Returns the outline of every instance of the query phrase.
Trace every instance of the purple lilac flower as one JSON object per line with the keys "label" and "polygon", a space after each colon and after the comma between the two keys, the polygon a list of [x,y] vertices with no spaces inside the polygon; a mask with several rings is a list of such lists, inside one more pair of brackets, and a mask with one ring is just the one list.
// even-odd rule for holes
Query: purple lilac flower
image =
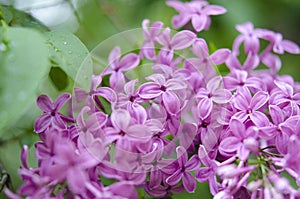
{"label": "purple lilac flower", "polygon": [[220,6],[214,5],[209,5],[208,2],[204,1],[199,1],[185,2],[185,3],[178,1],[169,0],[168,2],[167,0],[167,5],[172,7],[178,11],[179,15],[174,16],[172,20],[173,27],[177,29],[183,26],[189,22],[191,20],[193,26],[196,32],[199,32],[203,30],[208,30],[211,23],[210,15],[218,15],[226,13],[226,9]]}
{"label": "purple lilac flower", "polygon": [[282,108],[286,106],[289,110],[290,116],[293,115],[298,115],[300,112],[299,106],[300,104],[300,93],[294,93],[294,88],[290,85],[287,83],[274,80],[274,83],[278,89],[276,90],[274,89],[273,91],[270,99],[271,103],[281,107]]}
{"label": "purple lilac flower", "polygon": [[129,112],[123,109],[117,109],[119,110],[114,110],[111,114],[111,118],[110,118],[112,125],[112,127],[108,127],[103,130],[105,130],[106,138],[108,143],[116,141],[117,145],[121,147],[121,145],[126,148],[129,143],[130,145],[130,141],[135,142],[140,142],[145,143],[151,139],[152,135],[146,125],[140,124],[134,124],[130,123],[132,122]]}
{"label": "purple lilac flower", "polygon": [[250,71],[256,68],[259,64],[260,63],[259,56],[250,52],[247,56],[247,57],[243,64],[241,64],[237,57],[235,55],[231,54],[228,58],[226,62],[227,67],[232,71],[237,69],[239,70]]}
{"label": "purple lilac flower", "polygon": [[52,165],[48,165],[42,169],[43,175],[49,176],[51,180],[55,181],[57,180],[60,182],[66,180],[69,182],[69,187],[72,192],[78,194],[85,191],[86,187],[85,186],[89,180],[87,174],[85,170],[93,167],[98,164],[100,160],[95,159],[88,151],[82,151],[80,154],[76,153],[76,148],[73,142],[71,142],[63,138],[57,140],[54,146],[54,150],[55,156]]}
{"label": "purple lilac flower", "polygon": [[176,186],[171,186],[165,183],[163,184],[165,185],[160,185],[157,187],[150,189],[148,183],[147,183],[145,187],[145,190],[148,194],[153,196],[157,198],[169,197],[172,196],[173,193],[178,194],[184,191],[184,188],[182,184],[174,185]]}
{"label": "purple lilac flower", "polygon": [[186,30],[181,31],[177,33],[171,38],[171,32],[170,28],[167,28],[161,32],[156,39],[158,43],[164,47],[166,49],[172,52],[174,50],[181,50],[187,48],[193,44],[196,38],[196,34],[190,31]]}
{"label": "purple lilac flower", "polygon": [[110,52],[108,62],[109,60],[109,67],[104,71],[102,75],[106,75],[110,74],[110,86],[114,89],[121,92],[125,83],[125,77],[123,73],[125,71],[127,71],[137,67],[140,61],[139,57],[135,54],[134,53],[130,53],[121,58],[121,49],[118,47],[116,47]]}
{"label": "purple lilac flower", "polygon": [[273,105],[269,105],[269,112],[273,122],[273,124],[269,126],[267,126],[260,128],[261,134],[260,132],[260,136],[267,140],[274,138],[275,140],[275,145],[278,151],[282,154],[286,154],[287,152],[289,137],[296,133],[297,126],[299,126],[300,116],[298,115],[286,118],[283,113],[282,109],[281,109],[277,106]]}
{"label": "purple lilac flower", "polygon": [[104,108],[102,104],[98,98],[96,97],[100,96],[103,97],[111,103],[113,104],[116,103],[117,97],[115,93],[111,88],[105,87],[99,87],[102,81],[102,77],[100,76],[92,75],[92,80],[89,93],[88,91],[87,93],[84,89],[78,87],[74,88],[74,92],[77,104],[83,101],[85,101],[85,105],[91,108],[92,111],[98,110],[97,105],[101,108],[103,109]]}
{"label": "purple lilac flower", "polygon": [[149,28],[149,24],[151,22],[147,19],[144,19],[142,23],[143,32],[143,36],[145,40],[143,44],[142,45],[140,54],[142,55],[140,56],[144,56],[148,59],[153,60],[155,59],[155,47],[156,39],[163,26],[163,23],[159,21],[153,22]]}
{"label": "purple lilac flower", "polygon": [[248,88],[244,86],[244,88],[239,89],[233,101],[233,105],[238,111],[232,116],[243,122],[245,122],[248,118],[256,125],[260,127],[261,126],[265,126],[269,124],[269,121],[266,115],[262,112],[260,110],[268,101],[269,97],[268,93],[267,93],[263,91],[259,91],[252,97],[250,92]]}
{"label": "purple lilac flower", "polygon": [[140,98],[139,93],[137,90],[136,92],[134,86],[138,83],[137,78],[136,80],[132,80],[128,82],[124,85],[124,93],[118,93],[118,98],[117,102],[116,107],[119,108],[127,109],[133,119],[135,119],[137,123],[143,124],[146,120],[147,118],[147,114],[145,108],[141,105],[140,105],[144,100]]}
{"label": "purple lilac flower", "polygon": [[299,156],[300,140],[297,136],[293,135],[292,135],[289,140],[288,143],[288,149],[287,154],[284,158],[284,167],[288,168],[288,170],[287,171],[293,175],[291,176],[297,177],[295,178],[297,183],[298,184],[299,184],[300,170],[300,161]]}
{"label": "purple lilac flower", "polygon": [[275,53],[282,54],[284,53],[284,51],[288,52],[292,54],[298,54],[300,53],[300,49],[298,45],[292,41],[283,39],[283,38],[282,34],[278,33],[268,30],[264,30],[261,34],[261,38],[262,38],[269,41],[270,43],[270,47]]}
{"label": "purple lilac flower", "polygon": [[216,174],[218,166],[216,162],[214,160],[210,159],[208,155],[206,150],[205,150],[204,146],[200,145],[198,150],[198,154],[200,161],[205,167],[202,167],[198,169],[196,175],[196,179],[200,182],[204,182],[208,181],[210,190],[210,192],[214,195],[217,193],[220,185],[219,184],[217,181]]}
{"label": "purple lilac flower", "polygon": [[185,64],[186,66],[193,67],[197,69],[200,69],[205,75],[206,73],[205,80],[207,81],[211,79],[215,74],[214,65],[222,64],[226,61],[230,54],[230,50],[228,49],[219,49],[212,54],[210,56],[207,44],[205,40],[203,39],[198,39],[194,42],[193,47],[193,53],[199,58],[190,58],[186,59]]}
{"label": "purple lilac flower", "polygon": [[166,179],[166,182],[170,185],[176,185],[182,178],[183,185],[187,192],[194,192],[196,188],[196,182],[194,176],[190,173],[189,172],[197,169],[200,165],[199,160],[198,160],[196,155],[192,156],[188,161],[188,156],[186,150],[182,147],[180,146],[176,148],[178,166],[173,174]]}
{"label": "purple lilac flower", "polygon": [[206,118],[211,114],[213,107],[213,103],[219,104],[223,104],[228,103],[231,99],[231,92],[226,89],[218,88],[220,84],[222,79],[220,76],[217,76],[213,78],[207,83],[206,89],[202,88],[199,89],[196,95],[196,98],[200,100],[199,101],[197,108],[198,108],[200,114],[199,115],[202,120]]}
{"label": "purple lilac flower", "polygon": [[223,82],[224,88],[229,90],[232,91],[244,86],[249,87],[247,88],[252,89],[265,90],[263,82],[257,77],[251,77],[246,71],[235,69],[234,71],[233,69],[231,75],[225,76],[227,77],[223,77]]}
{"label": "purple lilac flower", "polygon": [[179,90],[186,89],[186,85],[182,80],[173,78],[173,79],[166,80],[164,76],[160,74],[154,74],[149,77],[146,79],[151,80],[154,82],[149,82],[142,84],[139,88],[139,96],[144,99],[152,99],[161,96],[163,105],[165,107],[169,114],[174,115],[180,111],[181,107],[181,103],[179,98],[174,91]]}
{"label": "purple lilac flower", "polygon": [[245,53],[249,54],[250,52],[253,54],[257,54],[259,51],[260,47],[260,43],[259,39],[261,36],[261,31],[257,29],[254,29],[254,25],[250,22],[245,22],[247,23],[241,24],[236,26],[236,28],[241,34],[235,40],[233,46],[233,51],[235,55],[238,55],[239,53],[239,49],[242,43],[244,43],[244,49]]}
{"label": "purple lilac flower", "polygon": [[71,95],[67,93],[63,93],[65,94],[61,94],[53,103],[49,96],[45,95],[43,95],[39,96],[37,100],[37,104],[39,107],[44,113],[35,120],[34,127],[35,131],[38,133],[44,132],[47,128],[52,127],[56,128],[65,129],[66,127],[66,121],[72,121],[72,119],[58,112],[71,97]]}
{"label": "purple lilac flower", "polygon": [[240,159],[244,161],[247,159],[251,152],[258,154],[258,148],[259,144],[257,139],[258,135],[258,129],[255,127],[250,127],[246,129],[244,124],[240,121],[234,118],[233,117],[229,124],[232,135],[227,137],[221,141],[219,148],[220,152],[226,155],[232,156],[233,155],[237,154]]}

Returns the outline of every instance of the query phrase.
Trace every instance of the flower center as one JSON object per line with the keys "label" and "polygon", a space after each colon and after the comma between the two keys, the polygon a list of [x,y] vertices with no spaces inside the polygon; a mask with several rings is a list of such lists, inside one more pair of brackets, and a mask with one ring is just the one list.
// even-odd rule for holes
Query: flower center
{"label": "flower center", "polygon": [[166,88],[167,89],[163,84],[160,88],[160,90],[163,90],[161,91],[166,92]]}
{"label": "flower center", "polygon": [[119,135],[123,137],[124,135],[125,137],[125,132],[124,131],[120,131],[119,134]]}
{"label": "flower center", "polygon": [[137,98],[134,96],[130,96],[129,101],[131,102],[135,102],[133,101]]}

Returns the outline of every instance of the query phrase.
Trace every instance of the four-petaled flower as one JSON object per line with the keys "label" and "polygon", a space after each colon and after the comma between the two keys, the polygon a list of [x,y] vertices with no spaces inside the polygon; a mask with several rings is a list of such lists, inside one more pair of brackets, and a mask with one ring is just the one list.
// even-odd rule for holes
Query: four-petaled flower
{"label": "four-petaled flower", "polygon": [[66,121],[72,121],[72,119],[58,112],[71,97],[71,95],[67,93],[63,93],[65,94],[62,94],[53,102],[49,96],[45,95],[40,95],[37,100],[37,104],[39,107],[44,113],[35,120],[34,127],[35,131],[38,133],[44,132],[47,128],[52,127],[56,128],[65,129],[66,127]]}
{"label": "four-petaled flower", "polygon": [[208,30],[209,27],[211,23],[210,15],[218,15],[226,13],[226,9],[220,6],[214,5],[209,5],[208,2],[204,1],[181,2],[179,1],[169,0],[168,2],[167,0],[167,5],[172,7],[178,11],[179,15],[174,16],[172,20],[173,27],[175,28],[179,28],[183,26],[189,22],[191,20],[193,26],[196,31],[199,32],[203,30]]}
{"label": "four-petaled flower", "polygon": [[176,148],[177,158],[177,163],[178,163],[176,168],[174,168],[174,173],[166,179],[166,182],[170,185],[175,186],[182,178],[182,182],[184,187],[187,191],[188,192],[194,192],[196,188],[196,184],[195,177],[189,172],[195,170],[199,168],[200,164],[197,154],[188,159],[188,155],[185,149],[181,146],[180,146]]}
{"label": "four-petaled flower", "polygon": [[140,61],[139,56],[133,53],[130,53],[121,58],[121,49],[118,47],[116,47],[110,52],[108,62],[109,60],[109,67],[104,71],[102,75],[106,75],[110,74],[110,85],[114,90],[118,91],[122,91],[123,87],[125,83],[125,77],[123,73],[124,72],[132,69],[138,66],[138,65]]}

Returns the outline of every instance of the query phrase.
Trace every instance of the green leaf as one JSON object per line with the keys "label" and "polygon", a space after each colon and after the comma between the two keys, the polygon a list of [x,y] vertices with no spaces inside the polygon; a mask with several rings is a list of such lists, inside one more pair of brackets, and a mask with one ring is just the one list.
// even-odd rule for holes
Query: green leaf
{"label": "green leaf", "polygon": [[69,82],[68,81],[68,77],[67,75],[61,68],[57,67],[51,67],[49,74],[49,76],[52,82],[59,91],[65,90],[64,89],[68,87]]}
{"label": "green leaf", "polygon": [[[85,88],[89,88],[90,84],[90,80],[92,72],[92,62],[89,56],[89,51],[81,41],[73,34],[69,32],[61,31],[53,31],[46,33],[47,38],[48,38],[47,42],[50,48],[50,57],[51,61],[61,68],[69,77],[75,81],[75,83]],[[85,78],[77,78],[78,71],[80,71],[80,76]]]}
{"label": "green leaf", "polygon": [[21,116],[29,105],[35,103],[36,97],[36,91],[40,81],[44,75],[46,75],[49,68],[48,51],[46,46],[44,37],[38,32],[34,30],[26,28],[21,28],[9,27],[5,30],[0,27],[0,42],[2,41],[1,36],[5,35],[8,40],[8,45],[1,43],[2,47],[0,51],[0,126],[0,135],[2,135],[6,128],[13,125],[16,120]]}
{"label": "green leaf", "polygon": [[40,31],[46,31],[49,29],[45,26],[39,21],[30,15],[23,11],[15,9],[13,6],[6,6],[2,5],[1,8],[2,8],[2,12],[5,22],[10,26],[18,27],[22,26],[21,27],[33,28]]}

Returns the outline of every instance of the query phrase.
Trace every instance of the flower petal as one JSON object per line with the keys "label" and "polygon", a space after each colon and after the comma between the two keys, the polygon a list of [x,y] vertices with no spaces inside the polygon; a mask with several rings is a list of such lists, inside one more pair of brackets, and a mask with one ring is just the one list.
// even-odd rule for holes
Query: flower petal
{"label": "flower petal", "polygon": [[206,167],[204,168],[199,168],[201,169],[197,170],[196,174],[196,178],[199,182],[203,183],[201,182],[206,182],[211,174],[211,169]]}
{"label": "flower petal", "polygon": [[207,90],[211,92],[212,94],[218,87],[219,89],[219,87],[221,83],[222,78],[221,76],[217,76],[213,78],[207,83]]}
{"label": "flower petal", "polygon": [[222,140],[219,146],[219,150],[221,154],[227,155],[231,155],[235,154],[241,143],[239,139],[235,137],[226,137],[226,138]]}
{"label": "flower petal", "polygon": [[250,113],[250,118],[253,123],[258,127],[268,126],[270,122],[269,121],[268,117],[263,113],[259,111],[254,111],[251,115]]}
{"label": "flower petal", "polygon": [[233,135],[237,137],[238,138],[243,138],[246,132],[246,130],[245,126],[240,120],[233,118],[230,121],[229,125],[230,127],[231,132],[232,130]]}
{"label": "flower petal", "polygon": [[189,123],[184,123],[181,127],[179,133],[179,137],[180,145],[187,149],[189,148],[191,144],[192,144],[197,132],[197,128],[196,125]]}
{"label": "flower petal", "polygon": [[68,186],[73,193],[78,194],[79,194],[85,191],[85,184],[87,181],[87,174],[81,169],[77,167],[73,167],[67,170],[67,174]]}
{"label": "flower petal", "polygon": [[195,30],[198,32],[202,31],[204,28],[205,30],[205,28],[208,18],[206,15],[196,15],[196,14],[192,16],[192,24]]}
{"label": "flower petal", "polygon": [[277,125],[281,123],[283,123],[284,119],[284,116],[282,111],[278,106],[274,105],[269,105],[269,110],[273,123]]}
{"label": "flower petal", "polygon": [[181,179],[183,174],[182,173],[180,170],[178,170],[166,179],[167,184],[171,185],[172,186],[176,185]]}
{"label": "flower petal", "polygon": [[116,72],[113,72],[110,77],[110,87],[117,91],[122,91],[125,83],[125,79],[124,74],[120,71]]}
{"label": "flower petal", "polygon": [[183,175],[182,182],[183,180],[183,185],[187,192],[192,193],[195,191],[196,187],[196,181],[193,175],[188,172],[184,172]]}
{"label": "flower petal", "polygon": [[258,56],[258,55],[251,53],[249,53],[243,65],[243,68],[241,68],[248,71],[251,70],[255,68],[259,65],[260,61],[260,60]]}
{"label": "flower petal", "polygon": [[282,47],[283,45],[284,50],[290,53],[294,54],[298,54],[300,53],[300,49],[298,45],[295,43],[291,41],[287,40],[283,40],[281,43]]}
{"label": "flower petal", "polygon": [[118,67],[118,63],[121,56],[121,51],[120,47],[116,46],[118,47],[116,47],[110,52],[108,60],[110,62],[108,63],[109,65],[112,69],[116,69]]}
{"label": "flower petal", "polygon": [[119,109],[114,111],[111,113],[111,120],[112,124],[114,127],[119,129],[120,130],[126,130],[128,128],[130,121],[130,116],[129,112],[123,109]]}
{"label": "flower petal", "polygon": [[40,95],[37,100],[37,104],[39,108],[45,112],[51,112],[54,107],[53,108],[53,103],[51,99],[48,95]]}
{"label": "flower petal", "polygon": [[147,82],[147,83],[142,84],[138,89],[139,96],[144,99],[152,99],[157,97],[161,95],[163,92],[160,88],[161,86],[159,84],[151,82]]}
{"label": "flower petal", "polygon": [[200,166],[200,161],[197,155],[193,155],[188,161],[185,165],[185,169],[186,171],[190,171],[197,170]]}
{"label": "flower petal", "polygon": [[205,119],[211,114],[213,106],[212,100],[208,98],[205,98],[201,99],[197,106],[199,113],[199,115],[200,119],[204,120]]}
{"label": "flower petal", "polygon": [[130,53],[126,55],[120,60],[118,69],[121,71],[126,71],[134,68],[137,67],[140,61],[139,57],[135,54],[134,53]]}
{"label": "flower petal", "polygon": [[226,13],[227,11],[224,7],[215,5],[210,5],[206,6],[203,10],[203,12],[207,15],[218,15]]}
{"label": "flower petal", "polygon": [[196,34],[192,32],[187,30],[183,30],[175,34],[172,39],[170,45],[171,43],[172,49],[177,50],[181,50],[186,48],[192,45],[194,42],[196,38]]}
{"label": "flower petal", "polygon": [[226,62],[226,61],[230,54],[230,50],[228,49],[220,49],[216,51],[210,56],[210,57],[213,63],[218,65],[223,63]]}
{"label": "flower petal", "polygon": [[180,168],[184,168],[185,165],[188,160],[188,157],[186,149],[183,148],[185,147],[179,146],[176,148],[177,158],[179,165]]}
{"label": "flower petal", "polygon": [[188,23],[191,17],[188,15],[184,13],[181,14],[177,15],[176,15],[172,17],[172,24],[175,29],[177,29],[183,26]]}
{"label": "flower petal", "polygon": [[35,132],[40,133],[45,131],[50,125],[52,121],[52,117],[48,114],[44,114],[40,115],[35,121],[34,124],[34,128]]}
{"label": "flower petal", "polygon": [[252,110],[257,110],[259,109],[268,102],[269,98],[269,97],[268,93],[263,91],[260,91],[256,93],[253,97],[250,103],[250,108],[251,106]]}
{"label": "flower petal", "polygon": [[170,91],[169,91],[162,93],[162,98],[165,109],[166,107],[167,112],[171,114],[171,115],[175,115],[180,111],[180,107],[181,107],[179,99],[176,94]]}
{"label": "flower petal", "polygon": [[160,185],[163,179],[162,176],[162,172],[160,170],[156,169],[150,172],[150,178],[149,185],[151,189],[152,189]]}
{"label": "flower petal", "polygon": [[240,145],[240,146],[237,151],[237,154],[242,161],[245,161],[248,157],[250,153],[250,152],[244,145]]}
{"label": "flower petal", "polygon": [[152,136],[151,132],[150,131],[147,127],[147,126],[139,124],[135,124],[128,127],[126,131],[126,134],[130,136],[130,138],[144,142],[150,141],[149,140]]}
{"label": "flower petal", "polygon": [[231,100],[232,96],[231,92],[229,90],[225,89],[219,89],[215,90],[213,94],[212,99],[215,103],[220,104],[228,103]]}
{"label": "flower petal", "polygon": [[286,133],[282,133],[282,132],[278,134],[275,138],[275,144],[278,151],[283,155],[287,154],[288,150],[289,137]]}
{"label": "flower petal", "polygon": [[115,91],[108,87],[100,87],[102,88],[98,88],[95,93],[95,95],[104,97],[105,99],[111,103],[115,103],[117,101],[117,97]]}
{"label": "flower petal", "polygon": [[162,31],[156,39],[157,42],[161,45],[167,48],[169,48],[169,45],[171,41],[170,34],[171,31],[170,28],[166,28],[166,29]]}
{"label": "flower petal", "polygon": [[293,96],[294,90],[292,86],[287,83],[278,81],[276,80],[274,80],[274,84],[288,97],[289,97]]}
{"label": "flower petal", "polygon": [[148,42],[144,42],[141,48],[141,52],[143,56],[144,55],[147,59],[154,60],[155,58],[155,47],[152,41],[146,41]]}
{"label": "flower petal", "polygon": [[262,60],[261,60],[263,63],[274,71],[276,72],[280,69],[282,64],[280,58],[277,56],[273,54],[270,53],[262,57]]}

